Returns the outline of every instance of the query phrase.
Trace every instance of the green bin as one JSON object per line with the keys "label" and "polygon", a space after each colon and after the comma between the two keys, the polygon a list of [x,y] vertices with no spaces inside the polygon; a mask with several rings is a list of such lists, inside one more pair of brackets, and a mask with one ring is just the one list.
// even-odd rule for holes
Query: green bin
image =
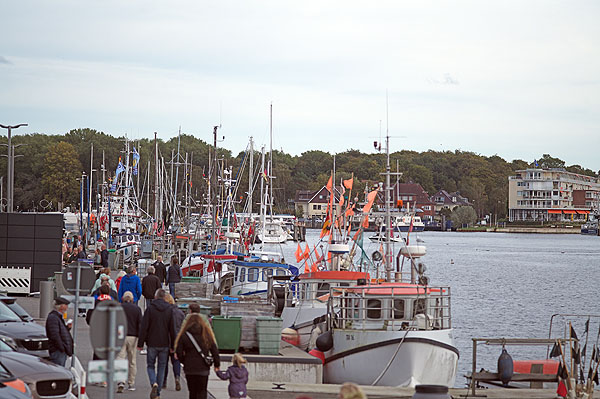
{"label": "green bin", "polygon": [[264,355],[278,355],[280,346],[282,326],[282,318],[278,317],[269,317],[261,316],[256,318],[257,333],[259,348],[259,354]]}
{"label": "green bin", "polygon": [[242,317],[232,317],[214,316],[212,319],[212,326],[217,342],[218,348],[221,350],[232,350],[237,351],[239,348],[241,337],[241,323]]}
{"label": "green bin", "polygon": [[180,280],[183,282],[195,282],[200,283],[202,279],[202,277],[185,276]]}

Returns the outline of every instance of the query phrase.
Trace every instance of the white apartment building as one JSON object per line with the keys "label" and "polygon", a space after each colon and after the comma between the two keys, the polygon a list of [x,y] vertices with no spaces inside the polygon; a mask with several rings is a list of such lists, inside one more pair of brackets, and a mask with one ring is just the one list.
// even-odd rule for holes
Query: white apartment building
{"label": "white apartment building", "polygon": [[509,191],[508,195],[509,221],[586,221],[589,213],[600,209],[600,183],[597,178],[568,172],[563,169],[547,169],[533,168],[516,171],[515,175],[509,177]]}

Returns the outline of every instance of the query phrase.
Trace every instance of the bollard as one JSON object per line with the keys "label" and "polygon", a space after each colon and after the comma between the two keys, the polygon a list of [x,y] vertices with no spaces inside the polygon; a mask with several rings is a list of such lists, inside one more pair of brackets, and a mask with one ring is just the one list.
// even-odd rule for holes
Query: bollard
{"label": "bollard", "polygon": [[40,281],[39,285],[40,295],[39,319],[45,319],[50,312],[51,312],[53,308],[54,294],[54,282],[50,281]]}

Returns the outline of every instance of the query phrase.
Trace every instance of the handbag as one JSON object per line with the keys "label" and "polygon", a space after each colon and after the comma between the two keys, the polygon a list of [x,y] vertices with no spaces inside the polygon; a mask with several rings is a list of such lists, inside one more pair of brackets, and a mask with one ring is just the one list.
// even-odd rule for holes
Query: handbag
{"label": "handbag", "polygon": [[195,348],[202,358],[207,366],[208,367],[210,368],[213,364],[214,363],[214,359],[209,355],[205,355],[198,344],[193,335],[188,332],[186,332],[186,333],[188,337],[191,341]]}

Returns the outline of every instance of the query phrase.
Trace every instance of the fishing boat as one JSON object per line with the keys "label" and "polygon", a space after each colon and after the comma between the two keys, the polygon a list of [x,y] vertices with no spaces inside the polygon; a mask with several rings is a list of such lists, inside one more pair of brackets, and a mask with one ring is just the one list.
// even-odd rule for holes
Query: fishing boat
{"label": "fishing boat", "polygon": [[[251,258],[244,260],[235,260],[228,264],[228,268],[233,268],[233,280],[231,288],[231,295],[240,295],[244,296],[255,295],[266,297],[268,292],[268,283],[270,277],[286,277],[286,279],[295,278],[298,274],[298,268],[292,265],[285,263],[284,259],[280,253],[259,250],[250,252]],[[282,292],[277,296],[283,296],[284,283],[280,281],[274,280],[273,287],[275,292]]]}
{"label": "fishing boat", "polygon": [[424,231],[425,225],[422,221],[420,217],[416,215],[404,214],[406,215],[398,216],[396,217],[393,223],[394,231],[399,232],[407,232],[409,231],[420,232]]}
{"label": "fishing boat", "polygon": [[[420,258],[426,254],[425,246],[403,244],[396,255],[393,250],[392,229],[387,229],[382,253],[374,253],[373,260],[377,262],[375,276],[354,286],[330,288],[328,295],[326,331],[317,338],[316,347],[322,354],[324,366],[323,382],[340,384],[349,381],[362,385],[404,386],[411,387],[421,384],[444,385],[450,387],[454,385],[458,364],[459,352],[454,343],[451,315],[450,286],[430,286],[425,267]],[[390,196],[389,135],[386,139],[387,159],[385,193],[385,226],[392,226],[392,207]],[[408,222],[414,226],[414,215],[410,215]]]}

